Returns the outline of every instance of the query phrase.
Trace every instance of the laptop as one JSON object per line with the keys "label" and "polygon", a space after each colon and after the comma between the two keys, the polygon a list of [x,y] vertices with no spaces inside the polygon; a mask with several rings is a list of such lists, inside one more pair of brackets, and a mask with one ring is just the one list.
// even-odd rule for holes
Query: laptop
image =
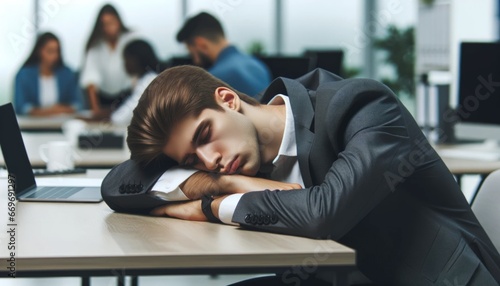
{"label": "laptop", "polygon": [[14,109],[11,103],[0,106],[0,143],[6,167],[10,175],[15,177],[15,190],[16,198],[20,201],[36,201],[59,202],[101,202],[102,199],[99,187],[81,187],[47,186],[37,186],[33,172],[21,134]]}

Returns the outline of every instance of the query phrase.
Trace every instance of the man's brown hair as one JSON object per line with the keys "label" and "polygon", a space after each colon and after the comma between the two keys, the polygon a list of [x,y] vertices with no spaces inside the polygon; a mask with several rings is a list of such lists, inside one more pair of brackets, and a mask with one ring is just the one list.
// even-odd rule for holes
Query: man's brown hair
{"label": "man's brown hair", "polygon": [[224,82],[216,78],[201,68],[193,66],[180,66],[165,70],[153,80],[143,93],[137,106],[134,110],[132,119],[128,128],[127,143],[131,153],[131,158],[140,164],[146,165],[165,156],[162,151],[168,139],[175,124],[186,118],[198,116],[206,108],[223,111],[215,99],[215,90],[219,87],[226,87],[235,91],[241,100],[251,105],[259,105],[258,101],[249,96],[237,91]]}

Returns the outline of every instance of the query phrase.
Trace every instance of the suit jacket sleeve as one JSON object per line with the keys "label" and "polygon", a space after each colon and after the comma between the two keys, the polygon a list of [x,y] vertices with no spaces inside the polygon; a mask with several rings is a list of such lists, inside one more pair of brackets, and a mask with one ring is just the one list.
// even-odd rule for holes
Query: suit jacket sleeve
{"label": "suit jacket sleeve", "polygon": [[[389,89],[375,80],[345,80],[343,85],[317,91],[318,101],[322,91],[336,92],[323,107],[316,104],[315,141],[321,132],[326,133],[327,145],[333,150],[338,150],[336,158],[330,158],[332,163],[322,183],[301,190],[287,191],[272,191],[252,192],[243,195],[235,210],[233,221],[244,227],[307,237],[339,239],[352,228],[387,196],[394,190],[394,185],[387,180],[388,171],[398,175],[398,162],[409,154],[411,146],[400,103]],[[301,139],[297,138],[298,145]]]}
{"label": "suit jacket sleeve", "polygon": [[169,161],[160,163],[158,162],[145,167],[141,166],[132,160],[127,160],[113,168],[104,179],[101,186],[101,194],[104,200],[108,205],[112,209],[119,212],[142,213],[147,213],[155,207],[168,203],[169,201],[163,198],[153,195],[150,190],[165,171],[175,164]]}

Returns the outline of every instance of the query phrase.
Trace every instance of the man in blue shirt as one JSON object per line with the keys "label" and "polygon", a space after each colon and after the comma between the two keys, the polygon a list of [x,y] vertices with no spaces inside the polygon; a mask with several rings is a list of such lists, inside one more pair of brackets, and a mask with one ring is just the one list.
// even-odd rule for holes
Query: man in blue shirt
{"label": "man in blue shirt", "polygon": [[271,78],[270,72],[264,63],[253,57],[242,53],[234,46],[229,43],[225,37],[222,26],[218,20],[210,14],[203,12],[187,20],[177,35],[177,41],[185,43],[193,60],[194,64],[206,68],[214,76],[224,81],[237,90],[251,96],[255,96],[269,85]]}

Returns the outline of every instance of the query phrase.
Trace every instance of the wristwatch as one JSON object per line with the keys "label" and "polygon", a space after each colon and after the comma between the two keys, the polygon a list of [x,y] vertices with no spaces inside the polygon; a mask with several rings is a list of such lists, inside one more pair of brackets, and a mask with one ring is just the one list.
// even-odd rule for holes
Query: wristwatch
{"label": "wristwatch", "polygon": [[211,208],[211,205],[214,199],[211,195],[205,195],[201,197],[201,208],[203,213],[210,222],[218,223],[222,223],[221,220],[214,215]]}

